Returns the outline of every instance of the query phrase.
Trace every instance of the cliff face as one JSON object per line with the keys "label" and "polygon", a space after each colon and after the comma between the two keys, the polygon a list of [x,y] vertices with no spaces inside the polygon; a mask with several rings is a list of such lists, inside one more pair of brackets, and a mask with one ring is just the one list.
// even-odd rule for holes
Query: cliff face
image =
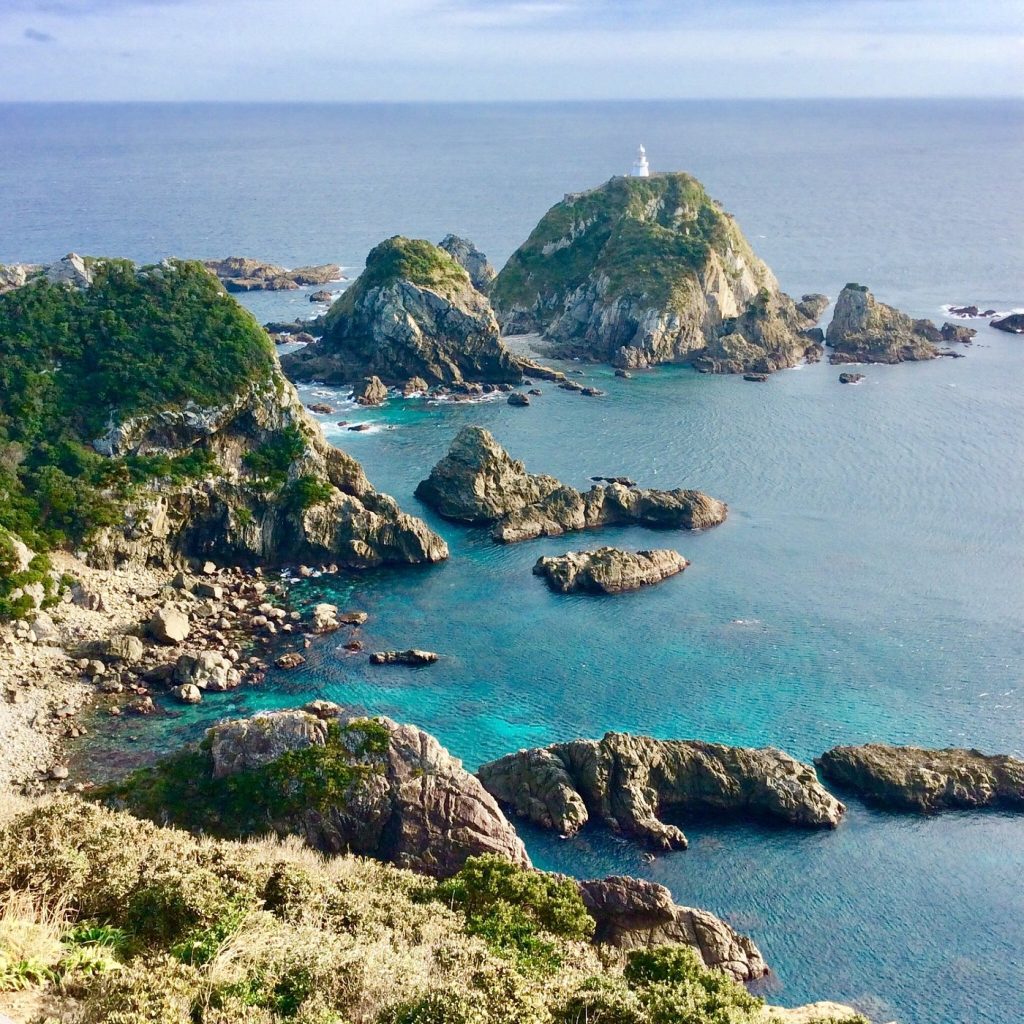
{"label": "cliff face", "polygon": [[831,363],[892,363],[932,359],[938,355],[937,344],[943,340],[940,330],[928,319],[915,320],[893,307],[877,302],[866,286],[848,283],[838,297],[833,316],[826,333],[826,343],[832,350],[829,357]]}
{"label": "cliff face", "polygon": [[439,244],[439,248],[449,253],[455,261],[465,269],[473,286],[479,291],[486,294],[496,276],[496,272],[484,253],[479,250],[472,241],[449,233]]}
{"label": "cliff face", "polygon": [[364,272],[326,313],[323,338],[282,359],[285,372],[294,379],[346,383],[374,374],[387,383],[400,383],[416,376],[431,384],[449,384],[467,380],[496,383],[518,382],[523,375],[500,339],[497,322],[486,298],[474,288],[465,269],[446,251],[425,242],[395,236],[370,251]]}
{"label": "cliff face", "polygon": [[0,445],[10,456],[0,467],[0,523],[35,546],[76,545],[101,567],[132,561],[171,565],[185,555],[253,562],[310,559],[363,568],[388,562],[436,561],[448,555],[444,542],[418,520],[401,512],[392,498],[376,493],[353,458],[330,447],[282,374],[267,336],[199,264],[172,262],[139,270],[125,261],[83,261],[74,278],[64,273],[62,267],[0,297]]}
{"label": "cliff face", "polygon": [[[665,174],[646,179],[616,178],[589,192],[569,195],[546,214],[523,246],[514,253],[489,292],[505,332],[540,331],[565,354],[632,367],[672,362],[694,362],[708,372],[736,372],[793,366],[803,358],[809,343],[799,332],[814,325],[814,319],[780,292],[773,273],[754,253],[737,226],[695,179],[685,174]],[[713,347],[719,336],[736,334],[744,339],[743,347],[733,342],[725,354]]]}

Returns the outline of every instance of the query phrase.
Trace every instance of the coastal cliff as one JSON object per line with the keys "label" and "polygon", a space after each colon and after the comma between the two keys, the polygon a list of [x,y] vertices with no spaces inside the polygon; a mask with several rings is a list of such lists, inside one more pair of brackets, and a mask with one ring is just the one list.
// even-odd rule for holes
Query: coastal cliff
{"label": "coastal cliff", "polygon": [[282,374],[268,336],[199,264],[175,260],[139,269],[127,261],[69,258],[0,297],[0,499],[0,525],[35,549],[75,546],[95,564],[108,567],[132,562],[171,566],[187,555],[255,563],[295,559],[326,560],[353,567],[440,560],[448,555],[444,542],[418,520],[401,512],[392,498],[375,492],[356,460],[328,445]]}
{"label": "coastal cliff", "polygon": [[365,270],[332,306],[323,319],[323,337],[299,351],[286,355],[282,361],[285,372],[295,380],[347,384],[371,375],[379,376],[385,383],[399,384],[417,376],[432,385],[464,382],[518,383],[523,376],[517,362],[501,342],[497,322],[486,298],[473,285],[466,270],[448,252],[428,242],[396,236],[379,244],[368,254]]}
{"label": "coastal cliff", "polygon": [[803,332],[813,326],[823,307],[821,296],[807,296],[799,306],[781,291],[771,270],[756,256],[735,222],[691,175],[674,173],[644,178],[614,178],[596,190],[568,195],[544,216],[525,243],[512,256],[491,286],[490,295],[505,334],[540,331],[560,354],[632,368],[687,361],[708,372],[766,372],[798,364],[815,345]]}

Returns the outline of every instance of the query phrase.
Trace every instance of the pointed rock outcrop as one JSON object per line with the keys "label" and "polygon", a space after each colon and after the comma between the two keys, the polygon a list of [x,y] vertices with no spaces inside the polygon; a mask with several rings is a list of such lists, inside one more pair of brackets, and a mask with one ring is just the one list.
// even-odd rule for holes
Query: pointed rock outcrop
{"label": "pointed rock outcrop", "polygon": [[832,320],[826,332],[826,342],[831,350],[829,358],[831,363],[892,363],[933,359],[939,354],[937,346],[943,339],[941,332],[929,319],[915,320],[892,307],[878,302],[865,286],[850,283],[845,286],[837,300]]}

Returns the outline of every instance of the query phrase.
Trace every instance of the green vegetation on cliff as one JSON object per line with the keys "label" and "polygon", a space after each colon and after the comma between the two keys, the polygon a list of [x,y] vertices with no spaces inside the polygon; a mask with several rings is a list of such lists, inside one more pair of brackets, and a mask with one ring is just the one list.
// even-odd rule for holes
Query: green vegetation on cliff
{"label": "green vegetation on cliff", "polygon": [[0,831],[0,989],[49,989],[49,1021],[63,1024],[525,1024],[766,1024],[761,1002],[723,974],[705,969],[689,949],[648,948],[621,957],[612,950],[600,953],[586,941],[590,927],[574,883],[482,858],[471,860],[451,881],[439,884],[405,871],[350,856],[325,859],[294,840],[240,843],[196,837],[66,797],[19,811]]}
{"label": "green vegetation on cliff", "polygon": [[548,303],[575,290],[598,274],[608,276],[608,299],[628,294],[650,298],[652,305],[671,304],[680,286],[704,267],[712,249],[722,249],[730,242],[730,221],[695,178],[681,173],[644,178],[618,177],[591,191],[568,196],[547,212],[527,240],[509,260],[496,279],[489,295],[499,311]]}
{"label": "green vegetation on cliff", "polygon": [[273,345],[252,317],[225,294],[216,279],[198,263],[177,261],[139,269],[126,260],[89,261],[94,282],[82,289],[41,279],[0,296],[0,523],[36,548],[83,540],[96,528],[118,522],[120,506],[135,485],[151,478],[183,479],[203,475],[211,469],[207,452],[196,450],[173,456],[104,458],[90,446],[114,423],[191,404],[201,407],[221,406],[252,384],[271,380],[275,370]]}

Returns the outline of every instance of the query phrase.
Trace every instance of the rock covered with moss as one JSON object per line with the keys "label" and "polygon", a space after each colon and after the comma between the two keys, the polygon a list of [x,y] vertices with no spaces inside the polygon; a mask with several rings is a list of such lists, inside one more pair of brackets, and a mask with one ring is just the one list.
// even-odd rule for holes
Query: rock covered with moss
{"label": "rock covered with moss", "polygon": [[415,376],[433,385],[475,381],[495,383],[517,383],[522,376],[517,363],[501,342],[497,323],[487,299],[474,287],[467,272],[448,252],[428,242],[396,236],[379,244],[368,255],[365,270],[334,304],[323,319],[323,338],[283,358],[284,369],[293,379],[346,383],[374,374],[387,383],[397,385]]}
{"label": "rock covered with moss", "polygon": [[[731,216],[712,200],[698,181],[687,174],[675,173],[642,178],[614,178],[597,189],[568,195],[543,217],[527,241],[515,252],[492,285],[491,298],[506,333],[540,331],[562,354],[607,362],[626,368],[689,361],[710,372],[769,371],[799,363],[812,343],[801,332],[813,326],[821,310],[811,295],[799,306],[781,292],[772,272],[754,253]],[[735,336],[722,346],[718,338]]]}
{"label": "rock covered with moss", "polygon": [[533,567],[533,573],[543,577],[551,589],[561,593],[579,592],[603,594],[615,594],[654,584],[682,572],[689,564],[685,558],[671,549],[647,550],[632,552],[609,547],[604,547],[593,551],[571,552],[561,556],[542,556]]}
{"label": "rock covered with moss", "polygon": [[719,524],[727,517],[727,505],[699,491],[679,489],[666,491],[637,489],[616,483],[581,492],[549,476],[529,474],[521,461],[513,460],[487,429],[471,426],[460,429],[447,454],[416,489],[416,496],[444,517],[469,524],[491,526],[494,539],[506,543],[614,524],[634,524],[663,529],[703,529]]}
{"label": "rock covered with moss", "polygon": [[579,740],[520,751],[482,765],[477,774],[489,792],[524,818],[565,835],[575,835],[590,819],[638,838],[659,849],[685,849],[688,842],[681,828],[661,821],[662,812],[717,812],[749,818],[767,818],[803,827],[836,827],[846,808],[818,783],[814,768],[775,748],[741,748],[697,741],[674,741],[610,732],[600,740]]}
{"label": "rock covered with moss", "polygon": [[929,319],[915,320],[891,306],[878,302],[865,286],[851,283],[845,286],[837,300],[833,316],[826,333],[826,341],[831,350],[830,363],[892,363],[933,359],[939,354],[937,346],[943,339],[941,332]]}
{"label": "rock covered with moss", "polygon": [[529,865],[525,848],[491,796],[434,738],[414,726],[346,715],[335,705],[319,701],[307,708],[268,713],[214,725],[199,749],[187,751],[152,768],[142,770],[107,794],[143,815],[224,836],[244,836],[272,832],[302,835],[312,846],[330,853],[354,852],[443,877],[457,871],[470,855],[494,854],[520,865]]}
{"label": "rock covered with moss", "polygon": [[438,560],[448,553],[442,540],[371,487],[356,460],[329,446],[281,373],[269,337],[199,264],[175,261],[138,269],[126,260],[81,260],[88,281],[43,275],[0,297],[0,450],[0,523],[34,547],[75,544],[100,566],[132,561],[171,565],[184,555],[243,561],[319,560],[354,566]]}
{"label": "rock covered with moss", "polygon": [[859,746],[839,746],[827,751],[816,762],[825,777],[871,803],[895,810],[930,813],[946,810],[992,807],[1024,811],[1024,760],[1007,755],[986,755],[974,749],[948,748],[940,750],[872,743]]}

